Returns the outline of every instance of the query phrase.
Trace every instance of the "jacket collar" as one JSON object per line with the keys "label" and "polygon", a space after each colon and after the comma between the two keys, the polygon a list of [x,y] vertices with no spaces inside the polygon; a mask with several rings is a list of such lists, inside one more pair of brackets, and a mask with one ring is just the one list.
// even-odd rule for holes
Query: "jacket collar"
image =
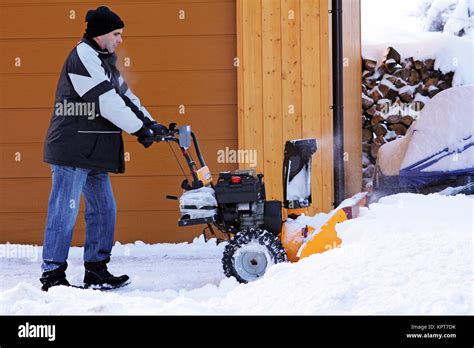
{"label": "jacket collar", "polygon": [[93,48],[98,53],[106,58],[107,58],[113,55],[114,53],[107,52],[109,51],[107,50],[102,50],[101,48],[95,40],[91,37],[90,37],[86,34],[84,34],[82,39],[81,42],[83,42],[87,44]]}

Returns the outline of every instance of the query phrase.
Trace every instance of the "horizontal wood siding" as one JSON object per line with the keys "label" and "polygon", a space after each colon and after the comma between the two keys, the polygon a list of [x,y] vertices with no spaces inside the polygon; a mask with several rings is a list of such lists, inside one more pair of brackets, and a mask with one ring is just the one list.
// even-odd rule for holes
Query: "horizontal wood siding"
{"label": "horizontal wood siding", "polygon": [[[107,2],[107,6],[119,14],[125,23],[124,42],[117,50],[118,57],[117,64],[130,87],[157,120],[165,124],[176,122],[181,125],[190,124],[200,140],[203,155],[216,178],[219,172],[238,168],[236,163],[218,163],[219,150],[237,149],[237,70],[233,63],[236,54],[236,0],[152,0],[132,1],[117,0]],[[56,86],[65,58],[82,36],[85,26],[84,18],[88,9],[103,5],[102,1],[30,0],[11,1],[1,0],[0,5],[0,164],[0,242],[42,244],[51,180],[50,167],[42,161],[44,139],[51,117]],[[167,144],[156,144],[146,150],[136,142],[136,137],[124,134],[127,170],[125,175],[111,175],[118,211],[116,233],[116,239],[121,242],[140,240],[150,243],[189,241],[201,231],[200,227],[177,228],[179,213],[176,201],[165,200],[165,195],[180,195],[181,170]],[[84,202],[82,201],[72,244],[81,245],[84,240]]]}

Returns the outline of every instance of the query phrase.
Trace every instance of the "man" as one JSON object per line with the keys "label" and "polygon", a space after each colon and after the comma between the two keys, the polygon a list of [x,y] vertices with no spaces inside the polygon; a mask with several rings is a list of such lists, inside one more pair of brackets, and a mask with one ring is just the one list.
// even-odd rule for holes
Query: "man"
{"label": "man", "polygon": [[84,251],[84,263],[85,269],[84,286],[114,288],[129,284],[129,277],[125,275],[117,277],[108,272],[107,264],[110,260],[114,237],[116,207],[108,172],[124,173],[124,147],[121,130],[138,137],[138,141],[146,148],[152,145],[157,135],[166,135],[167,129],[155,121],[128,87],[115,66],[116,58],[115,50],[121,42],[124,24],[120,17],[104,5],[94,10],[89,10],[86,16],[87,28],[82,39],[69,55],[64,65],[58,82],[54,110],[44,147],[44,161],[50,164],[52,173],[52,188],[49,200],[47,221],[44,236],[42,274],[41,281],[43,290],[47,291],[52,286],[69,284],[66,278],[67,258],[78,211],[81,192],[85,199],[86,237]]}

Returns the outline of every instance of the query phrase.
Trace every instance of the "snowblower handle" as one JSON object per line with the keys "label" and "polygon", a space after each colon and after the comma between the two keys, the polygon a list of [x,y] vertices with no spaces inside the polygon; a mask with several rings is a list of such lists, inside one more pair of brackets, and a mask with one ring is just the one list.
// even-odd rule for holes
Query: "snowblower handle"
{"label": "snowblower handle", "polygon": [[[199,143],[195,134],[191,131],[190,126],[177,127],[176,123],[170,123],[167,134],[161,135],[155,137],[154,141],[158,142],[162,141],[169,142],[174,142],[178,144],[182,149],[187,150],[190,145],[190,140],[194,146],[199,162],[202,167],[205,167],[206,165],[200,149]],[[188,127],[187,129],[184,127]]]}
{"label": "snowblower handle", "polygon": [[169,128],[171,129],[168,129],[167,133],[162,135],[158,135],[154,137],[154,141],[157,142],[163,141],[168,142],[170,141],[179,142],[175,135],[179,133],[179,130],[173,128]]}

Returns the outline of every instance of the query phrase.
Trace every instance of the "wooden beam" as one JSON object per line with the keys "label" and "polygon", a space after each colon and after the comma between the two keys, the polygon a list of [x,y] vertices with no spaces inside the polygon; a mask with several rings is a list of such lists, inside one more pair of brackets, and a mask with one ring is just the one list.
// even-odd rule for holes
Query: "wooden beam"
{"label": "wooden beam", "polygon": [[321,93],[320,112],[322,123],[323,134],[320,142],[320,149],[322,157],[322,178],[323,184],[321,193],[322,197],[323,211],[330,211],[333,207],[333,197],[334,179],[333,170],[334,166],[333,155],[333,113],[330,107],[332,104],[332,66],[331,41],[330,18],[329,9],[331,0],[320,0],[320,49],[321,62],[320,66],[321,76]]}
{"label": "wooden beam", "polygon": [[281,14],[282,48],[282,103],[283,125],[283,140],[299,139],[302,135],[301,96],[301,13],[299,0],[282,0]]}
{"label": "wooden beam", "polygon": [[243,150],[250,151],[256,151],[257,157],[257,163],[256,167],[257,171],[263,172],[264,154],[263,122],[262,115],[262,63],[262,45],[261,0],[242,1],[243,44],[242,51],[244,65],[242,66],[243,100],[244,100],[242,117],[244,137],[243,142],[244,146]]}
{"label": "wooden beam", "polygon": [[267,192],[267,199],[273,199],[282,200],[283,195],[282,176],[283,154],[283,123],[281,106],[282,94],[282,81],[281,77],[282,71],[281,10],[281,0],[264,0],[262,4],[262,40],[263,44],[262,48],[263,52],[263,105],[264,141],[265,157],[264,162],[265,184]]}
{"label": "wooden beam", "polygon": [[361,41],[360,0],[342,0],[343,12],[343,30],[344,82],[344,153],[345,158],[344,165],[344,175],[345,191],[346,197],[351,196],[361,191],[362,187],[362,141],[361,112],[362,108],[361,87],[362,66],[361,61]]}
{"label": "wooden beam", "polygon": [[318,0],[301,0],[301,40],[302,54],[301,58],[302,68],[301,72],[302,86],[302,134],[303,138],[317,138],[318,152],[313,156],[311,182],[313,203],[310,209],[311,214],[322,211],[323,207],[323,198],[322,194],[323,190],[322,170],[323,166],[322,159],[321,139],[323,138],[322,120],[320,110],[322,81],[321,76],[320,29],[319,25],[320,19],[320,9]]}

